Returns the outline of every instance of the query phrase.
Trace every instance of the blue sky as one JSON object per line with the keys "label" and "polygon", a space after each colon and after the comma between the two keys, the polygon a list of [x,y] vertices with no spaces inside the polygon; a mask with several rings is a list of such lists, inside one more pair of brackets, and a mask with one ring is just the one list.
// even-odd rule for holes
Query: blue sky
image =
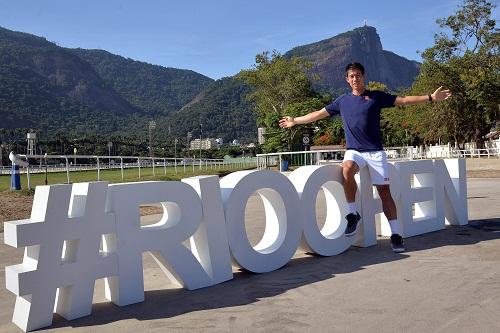
{"label": "blue sky", "polygon": [[[169,67],[191,69],[215,79],[236,74],[239,70],[253,66],[256,54],[266,50],[276,50],[283,53],[296,46],[319,41],[363,25],[366,19],[367,24],[376,28],[381,38],[383,48],[410,59],[420,61],[420,56],[416,53],[432,45],[434,34],[440,30],[435,19],[452,15],[463,2],[458,0],[423,0],[413,1],[391,0],[383,1],[285,0],[227,0],[211,1],[193,0],[173,1],[145,0],[141,1],[93,0],[80,1],[66,0],[41,1],[13,0],[0,0],[0,26],[41,36],[61,46],[104,50],[137,60]],[[494,17],[498,20],[498,7]]]}

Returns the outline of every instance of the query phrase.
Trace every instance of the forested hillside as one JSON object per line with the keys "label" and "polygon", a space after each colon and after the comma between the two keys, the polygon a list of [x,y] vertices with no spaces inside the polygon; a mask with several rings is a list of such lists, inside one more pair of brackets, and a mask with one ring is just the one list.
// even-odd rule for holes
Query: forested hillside
{"label": "forested hillside", "polygon": [[247,97],[251,89],[241,81],[232,77],[228,77],[216,81],[209,86],[203,93],[198,102],[175,113],[166,122],[162,127],[170,125],[173,130],[172,134],[183,138],[187,132],[191,131],[195,138],[199,136],[199,123],[202,123],[203,132],[204,137],[221,137],[227,142],[228,140],[237,139],[249,142],[255,140],[257,132],[256,119],[252,104],[251,104]]}
{"label": "forested hillside", "polygon": [[153,65],[118,56],[102,50],[71,49],[70,51],[89,63],[102,79],[128,102],[150,116],[163,116],[178,110],[188,103],[214,80],[190,70],[184,70]]}
{"label": "forested hillside", "polygon": [[[253,105],[248,98],[251,88],[233,77],[215,81],[194,71],[163,67],[133,60],[101,50],[67,49],[36,36],[0,28],[0,129],[11,132],[0,139],[11,141],[25,141],[21,134],[31,129],[39,133],[39,138],[46,141],[55,139],[73,141],[98,135],[116,138],[123,142],[138,141],[143,145],[148,133],[148,123],[156,120],[155,139],[164,146],[171,144],[173,137],[186,139],[188,131],[198,138],[201,122],[204,137],[222,137],[226,142],[235,139],[245,142],[255,142],[257,135],[256,116]],[[390,87],[409,86],[418,72],[418,65],[383,49],[375,27],[362,27],[319,42],[297,47],[286,53],[286,57],[301,57],[313,64],[308,73],[316,90],[329,93],[334,96],[346,88],[342,70],[347,62],[358,61],[365,63],[367,70],[367,79],[384,82]]]}

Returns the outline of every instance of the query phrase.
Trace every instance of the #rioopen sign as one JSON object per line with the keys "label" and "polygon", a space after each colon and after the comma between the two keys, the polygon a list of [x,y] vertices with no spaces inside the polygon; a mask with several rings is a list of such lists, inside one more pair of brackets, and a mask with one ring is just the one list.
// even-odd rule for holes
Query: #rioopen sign
{"label": "#rioopen sign", "polygon": [[[337,165],[301,167],[287,176],[269,171],[245,171],[235,172],[219,180],[218,176],[202,176],[173,181],[126,183],[109,185],[105,182],[80,183],[71,185],[38,186],[36,190],[30,219],[4,223],[5,243],[16,248],[25,247],[23,263],[6,267],[6,286],[16,297],[13,322],[26,331],[51,325],[54,312],[70,320],[91,314],[95,279],[105,278],[105,297],[119,306],[144,301],[144,290],[142,253],[148,250],[169,278],[187,289],[195,289],[210,286],[232,279],[232,263],[252,272],[263,273],[278,269],[289,261],[298,248],[325,256],[342,253],[352,245],[367,247],[376,244],[375,218],[383,211],[380,200],[374,193],[367,169],[363,167],[357,179],[359,188],[357,200],[364,220],[356,237],[346,238],[344,234],[347,206],[342,187],[341,167]],[[446,224],[467,225],[465,161],[461,159],[396,162],[390,165],[391,192],[396,203],[404,238],[442,229]],[[249,197],[255,193],[259,195],[265,207],[266,225],[264,234],[257,246],[250,245],[245,228],[245,210]],[[155,225],[141,226],[139,208],[140,204],[157,202],[163,206],[163,218]],[[319,190],[324,191],[326,202],[326,222],[321,230],[317,227],[315,209]],[[382,233],[387,236],[391,232],[386,221],[382,221]],[[190,249],[181,243],[189,239]],[[414,186],[409,182],[413,176]]]}

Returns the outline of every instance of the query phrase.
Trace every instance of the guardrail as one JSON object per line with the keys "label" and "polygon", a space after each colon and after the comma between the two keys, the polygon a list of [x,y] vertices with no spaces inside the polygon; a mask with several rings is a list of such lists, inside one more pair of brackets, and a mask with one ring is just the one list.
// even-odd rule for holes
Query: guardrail
{"label": "guardrail", "polygon": [[[289,165],[297,166],[302,165],[315,165],[331,163],[338,163],[342,161],[345,149],[325,150],[282,152],[263,154],[259,154],[255,157],[225,159],[164,158],[160,157],[118,156],[72,155],[18,155],[31,163],[27,168],[20,168],[20,173],[27,174],[28,188],[31,188],[30,179],[30,174],[39,173],[66,172],[67,184],[71,181],[70,172],[96,170],[98,181],[101,177],[101,170],[120,169],[122,180],[124,180],[124,169],[137,168],[139,180],[141,176],[141,168],[153,168],[153,176],[156,176],[157,170],[163,169],[163,173],[167,175],[167,168],[173,167],[176,173],[181,172],[186,173],[188,168],[193,172],[197,169],[202,170],[227,168],[231,169],[253,167],[260,169],[279,166],[280,171],[286,171],[284,160]],[[433,159],[438,158],[500,158],[500,148],[467,149],[461,150],[454,149],[437,151],[425,151],[416,147],[389,147],[385,149],[389,160]],[[11,174],[11,168],[3,165],[0,169],[0,175]],[[89,163],[76,163],[83,161]]]}
{"label": "guardrail", "polygon": [[[97,180],[100,180],[102,170],[117,169],[121,170],[121,177],[124,181],[124,169],[137,168],[138,172],[138,178],[141,179],[141,169],[148,168],[152,168],[154,177],[160,169],[166,176],[167,172],[167,168],[174,168],[176,174],[180,172],[186,173],[189,168],[192,173],[196,170],[221,169],[231,169],[252,167],[256,167],[257,159],[252,157],[221,159],[172,158],[129,156],[105,156],[83,155],[17,155],[31,163],[26,167],[20,168],[20,173],[27,175],[27,185],[29,190],[31,188],[30,175],[36,173],[66,172],[67,184],[71,181],[70,173],[76,171],[84,171],[95,170],[97,173]],[[11,174],[11,168],[9,167],[1,167],[0,174]],[[89,163],[76,163],[83,161]]]}
{"label": "guardrail", "polygon": [[[455,150],[451,150],[447,152],[427,152],[427,156],[423,158],[456,158],[460,157],[467,158],[480,158],[484,157],[489,158],[500,158],[500,148],[485,148],[483,149],[475,149]],[[420,158],[419,156],[414,158]]]}
{"label": "guardrail", "polygon": [[[324,150],[304,151],[284,152],[261,154],[257,154],[257,167],[260,169],[279,166],[280,171],[286,171],[288,165],[298,166],[301,165],[316,165],[330,163],[341,163],[346,149],[338,149],[336,150]],[[448,158],[500,158],[500,148],[469,149],[461,150],[454,149],[438,151],[432,151],[426,150],[416,147],[389,147],[384,149],[387,154],[388,160],[402,160],[425,159]]]}

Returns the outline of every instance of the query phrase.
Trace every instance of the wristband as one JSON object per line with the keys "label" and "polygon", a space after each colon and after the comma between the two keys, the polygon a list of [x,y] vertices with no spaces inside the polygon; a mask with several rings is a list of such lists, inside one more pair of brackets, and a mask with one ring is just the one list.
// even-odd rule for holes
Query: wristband
{"label": "wristband", "polygon": [[431,104],[433,101],[431,94],[429,94],[428,96],[428,100]]}

